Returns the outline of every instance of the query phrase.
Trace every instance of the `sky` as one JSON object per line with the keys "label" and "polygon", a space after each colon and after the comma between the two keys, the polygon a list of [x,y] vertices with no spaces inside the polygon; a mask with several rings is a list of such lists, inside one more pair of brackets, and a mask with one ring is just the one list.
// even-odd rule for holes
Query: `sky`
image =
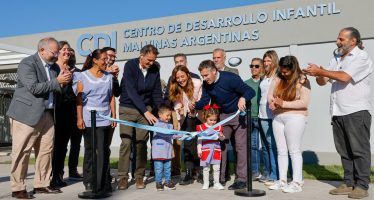
{"label": "sky", "polygon": [[132,1],[126,0],[65,0],[13,0],[11,1],[2,1],[0,7],[0,38],[21,35],[31,34],[80,28],[112,24],[147,19],[163,17],[198,12],[244,6],[275,1],[276,0],[183,0],[136,0]]}

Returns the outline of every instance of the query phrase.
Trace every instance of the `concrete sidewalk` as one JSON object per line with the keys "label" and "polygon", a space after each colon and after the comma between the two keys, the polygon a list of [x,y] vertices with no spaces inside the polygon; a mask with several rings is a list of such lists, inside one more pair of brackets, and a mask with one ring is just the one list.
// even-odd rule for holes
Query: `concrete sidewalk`
{"label": "concrete sidewalk", "polygon": [[[122,191],[114,191],[112,195],[109,199],[117,199],[142,200],[146,199],[159,200],[188,200],[197,199],[202,200],[239,199],[248,199],[248,197],[241,197],[234,195],[234,192],[226,189],[221,191],[210,189],[206,191],[201,190],[202,185],[198,183],[186,186],[177,185],[177,190],[167,190],[159,192],[156,190],[154,182],[149,182],[145,190],[137,190],[134,185],[131,185],[128,190]],[[302,192],[294,194],[286,194],[279,191],[270,191],[262,184],[258,182],[253,182],[253,188],[267,191],[266,192],[266,196],[260,197],[253,197],[250,199],[256,199],[263,200],[267,199],[278,200],[292,200],[296,199],[317,200],[341,200],[348,199],[347,195],[337,196],[329,195],[328,191],[336,186],[340,184],[340,182],[332,181],[326,181],[306,180]],[[51,195],[47,194],[41,194],[35,195],[35,199],[58,200],[66,200],[79,199],[77,195],[85,190],[82,182],[68,182],[68,186],[61,189],[64,193]],[[9,164],[0,164],[0,199],[15,199],[11,197],[9,176],[10,166]],[[32,181],[34,174],[34,166],[30,164],[27,179],[28,191],[32,191]],[[371,184],[369,193],[369,197],[365,198],[365,200],[374,199],[374,185]],[[229,181],[227,185],[232,184]]]}

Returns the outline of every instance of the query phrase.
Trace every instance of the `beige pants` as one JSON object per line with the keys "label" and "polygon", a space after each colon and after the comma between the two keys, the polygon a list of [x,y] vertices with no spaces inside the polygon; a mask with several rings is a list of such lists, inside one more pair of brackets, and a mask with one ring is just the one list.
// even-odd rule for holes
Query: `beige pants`
{"label": "beige pants", "polygon": [[10,179],[12,192],[24,190],[26,189],[25,179],[26,181],[29,159],[33,147],[34,149],[36,159],[35,164],[34,188],[47,187],[50,183],[50,177],[52,169],[52,155],[54,139],[54,126],[52,113],[46,111],[38,122],[36,126],[32,127],[10,118],[10,120],[12,139],[12,162]]}

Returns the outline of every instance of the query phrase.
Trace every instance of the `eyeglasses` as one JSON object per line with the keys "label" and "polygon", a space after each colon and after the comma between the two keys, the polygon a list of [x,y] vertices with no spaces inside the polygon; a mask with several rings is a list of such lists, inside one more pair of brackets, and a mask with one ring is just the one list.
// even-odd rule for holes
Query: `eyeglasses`
{"label": "eyeglasses", "polygon": [[52,51],[48,48],[45,49],[48,50],[51,54],[52,52],[52,54],[54,57],[58,57],[59,56],[59,52],[54,52]]}
{"label": "eyeglasses", "polygon": [[250,68],[256,67],[254,68],[260,68],[260,65],[252,65],[251,63]]}

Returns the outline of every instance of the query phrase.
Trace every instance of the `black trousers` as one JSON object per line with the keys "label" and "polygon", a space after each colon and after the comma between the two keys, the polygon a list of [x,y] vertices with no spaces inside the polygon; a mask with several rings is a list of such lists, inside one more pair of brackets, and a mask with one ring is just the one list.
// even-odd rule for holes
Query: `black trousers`
{"label": "black trousers", "polygon": [[71,142],[71,147],[69,155],[69,172],[73,172],[77,171],[78,161],[79,157],[80,145],[82,136],[81,132],[77,129],[76,110],[76,106],[75,102],[67,102],[62,104],[56,108],[55,121],[55,139],[53,151],[52,168],[52,172],[53,176],[63,175],[64,171],[64,163],[67,151],[67,146],[70,139]]}
{"label": "black trousers", "polygon": [[[96,127],[96,156],[97,160],[96,165],[97,163],[96,169],[97,169],[96,173],[97,181],[97,191],[101,191],[105,189],[111,181],[108,176],[109,172],[109,167],[110,149],[109,149],[111,141],[110,140],[111,138],[109,133],[111,128],[112,127],[108,126],[103,127]],[[84,138],[84,149],[85,149],[84,153],[83,174],[83,183],[86,187],[88,183],[92,185],[92,152],[94,149],[92,146],[92,140],[91,127],[87,127],[85,133],[83,134]]]}
{"label": "black trousers", "polygon": [[365,110],[342,116],[333,116],[332,121],[335,146],[337,151],[341,157],[342,165],[344,169],[344,180],[348,187],[349,186],[359,187],[366,190],[369,188],[370,178],[371,163],[370,140],[370,136],[371,116],[369,112]]}
{"label": "black trousers", "polygon": [[68,163],[69,170],[69,174],[71,174],[78,171],[77,168],[79,160],[80,148],[80,146],[82,138],[82,131],[81,131],[77,129],[71,134],[70,139],[70,147]]}
{"label": "black trousers", "polygon": [[[183,141],[184,147],[183,151],[184,153],[184,161],[186,169],[193,169],[199,167],[200,160],[197,154],[197,139],[196,137],[190,140],[185,140]],[[196,125],[200,123],[200,121],[196,118],[192,118],[186,117],[181,127],[181,130],[186,131],[193,132],[191,131],[196,131]]]}

